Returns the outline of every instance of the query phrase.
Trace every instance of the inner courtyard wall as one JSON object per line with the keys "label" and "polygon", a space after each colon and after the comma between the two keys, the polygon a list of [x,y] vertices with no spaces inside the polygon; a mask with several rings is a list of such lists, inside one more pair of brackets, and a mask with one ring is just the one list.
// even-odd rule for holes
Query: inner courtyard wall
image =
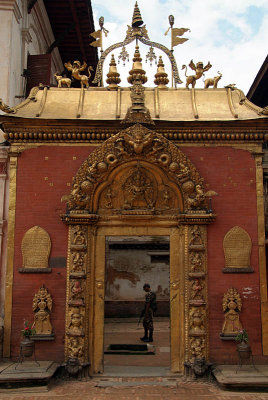
{"label": "inner courtyard wall", "polygon": [[[53,146],[47,145],[26,150],[18,157],[17,185],[13,295],[11,345],[11,356],[15,358],[19,352],[20,332],[23,326],[23,319],[33,322],[32,302],[34,295],[44,283],[53,299],[51,319],[55,335],[55,341],[35,343],[38,360],[51,359],[62,362],[64,356],[66,276],[66,262],[68,238],[68,227],[60,220],[60,215],[66,212],[66,205],[61,200],[62,196],[70,193],[72,178],[88,155],[97,147],[91,145],[61,146]],[[215,222],[208,226],[208,285],[210,358],[211,362],[237,362],[237,356],[235,342],[223,342],[219,337],[224,319],[222,308],[223,294],[231,287],[235,287],[240,294],[243,306],[240,318],[244,328],[248,330],[253,353],[258,358],[262,357],[258,254],[256,186],[255,158],[247,151],[226,146],[218,147],[178,146],[194,164],[204,180],[206,189],[215,191],[218,195],[212,198],[213,211],[217,216]],[[49,233],[52,244],[50,259],[51,273],[47,274],[34,273],[28,274],[18,272],[22,265],[21,241],[26,231],[37,224]],[[251,266],[255,272],[240,274],[223,274],[224,265],[223,240],[226,233],[233,227],[238,225],[246,230],[251,237],[252,245]]]}

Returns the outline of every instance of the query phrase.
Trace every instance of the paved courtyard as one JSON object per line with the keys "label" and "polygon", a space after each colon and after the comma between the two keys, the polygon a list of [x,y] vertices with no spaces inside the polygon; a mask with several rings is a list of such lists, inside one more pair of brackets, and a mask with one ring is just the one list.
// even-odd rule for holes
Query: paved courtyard
{"label": "paved courtyard", "polygon": [[[221,389],[214,383],[190,381],[183,378],[179,379],[170,386],[162,386],[166,382],[157,381],[153,381],[139,382],[122,380],[113,382],[117,386],[97,387],[103,382],[96,378],[87,382],[79,381],[72,381],[55,383],[48,392],[32,393],[28,393],[8,391],[5,394],[1,389],[0,394],[0,399],[18,400],[38,400],[53,399],[58,400],[62,399],[91,400],[100,400],[104,399],[109,400],[163,400],[239,400],[264,400],[268,399],[268,393],[258,392],[247,393],[243,392],[225,391]],[[135,384],[136,383],[139,385],[127,387],[123,385]]]}

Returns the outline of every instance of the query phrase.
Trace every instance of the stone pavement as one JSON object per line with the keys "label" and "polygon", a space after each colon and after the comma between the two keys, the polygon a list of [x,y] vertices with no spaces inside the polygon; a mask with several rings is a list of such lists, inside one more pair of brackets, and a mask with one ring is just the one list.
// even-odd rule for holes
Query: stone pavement
{"label": "stone pavement", "polygon": [[[177,378],[175,385],[169,386],[161,386],[161,378],[157,378],[149,384],[148,378],[143,378],[147,381],[139,381],[137,386],[128,387],[123,385],[111,387],[97,387],[103,378],[95,378],[88,381],[71,381],[65,382],[61,381],[54,383],[48,392],[32,393],[8,391],[4,393],[0,390],[0,399],[17,400],[62,400],[60,399],[69,400],[69,399],[76,400],[268,400],[268,393],[260,392],[254,392],[250,393],[246,392],[224,391],[217,386],[214,382],[199,382],[184,378]],[[123,378],[119,378],[113,382],[124,383]]]}

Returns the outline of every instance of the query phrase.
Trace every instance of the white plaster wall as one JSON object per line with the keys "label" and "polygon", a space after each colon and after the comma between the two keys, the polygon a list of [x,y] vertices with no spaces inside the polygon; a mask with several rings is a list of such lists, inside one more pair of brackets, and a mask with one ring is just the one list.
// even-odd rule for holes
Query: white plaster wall
{"label": "white plaster wall", "polygon": [[[0,89],[0,98],[11,107],[19,103],[24,99],[16,97],[23,95],[24,79],[21,75],[27,67],[27,57],[28,53],[32,55],[44,54],[49,46],[55,41],[54,37],[44,5],[42,0],[37,1],[30,14],[27,13],[27,0],[0,0],[0,68],[1,72]],[[64,68],[57,48],[52,51],[52,77],[55,71],[60,71]]]}

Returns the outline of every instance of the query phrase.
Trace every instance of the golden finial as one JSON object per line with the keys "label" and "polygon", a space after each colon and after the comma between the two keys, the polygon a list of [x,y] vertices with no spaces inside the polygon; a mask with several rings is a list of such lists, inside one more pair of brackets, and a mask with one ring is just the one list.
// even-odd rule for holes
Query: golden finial
{"label": "golden finial", "polygon": [[137,1],[135,4],[133,15],[132,22],[132,27],[138,27],[142,25],[143,23],[143,22],[140,11],[138,5]]}
{"label": "golden finial", "polygon": [[111,61],[109,65],[110,66],[109,71],[107,74],[107,78],[106,82],[109,84],[108,89],[111,90],[116,90],[118,87],[118,85],[121,81],[120,77],[119,79],[120,74],[117,71],[117,69],[115,59],[113,54],[111,57]]}
{"label": "golden finial", "polygon": [[145,70],[143,70],[142,65],[142,58],[141,58],[138,45],[136,45],[133,60],[133,65],[132,70],[129,71],[130,76],[127,79],[130,84],[133,84],[134,81],[139,81],[143,84],[147,82],[147,78],[145,74]]}
{"label": "golden finial", "polygon": [[158,89],[167,89],[167,85],[169,81],[170,80],[166,77],[168,76],[166,72],[165,71],[164,64],[161,56],[159,56],[159,61],[157,67],[157,73],[155,74],[155,78],[154,83],[157,85]]}

